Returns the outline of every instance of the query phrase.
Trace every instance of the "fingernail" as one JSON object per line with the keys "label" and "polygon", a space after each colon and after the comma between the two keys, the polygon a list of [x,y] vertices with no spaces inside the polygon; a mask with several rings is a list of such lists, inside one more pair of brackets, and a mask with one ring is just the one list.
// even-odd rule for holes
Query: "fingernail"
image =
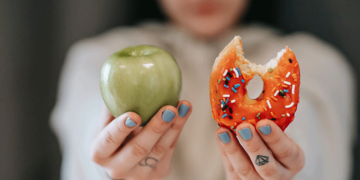
{"label": "fingernail", "polygon": [[240,135],[244,140],[248,140],[251,139],[252,135],[250,130],[247,126],[247,128],[242,129],[238,131]]}
{"label": "fingernail", "polygon": [[271,133],[271,129],[270,125],[268,125],[266,126],[260,127],[259,129],[261,133],[265,135],[269,135]]}
{"label": "fingernail", "polygon": [[181,104],[178,111],[179,111],[179,116],[182,117],[186,116],[186,115],[188,112],[190,108],[190,107],[184,104]]}
{"label": "fingernail", "polygon": [[131,117],[128,117],[125,122],[125,125],[129,127],[133,127],[138,124],[129,118]]}
{"label": "fingernail", "polygon": [[167,122],[173,121],[171,120],[175,117],[175,113],[173,113],[173,112],[169,110],[166,110],[163,112],[162,119]]}
{"label": "fingernail", "polygon": [[227,132],[223,132],[225,133],[218,134],[218,136],[222,142],[226,144],[229,143],[230,139],[230,138]]}

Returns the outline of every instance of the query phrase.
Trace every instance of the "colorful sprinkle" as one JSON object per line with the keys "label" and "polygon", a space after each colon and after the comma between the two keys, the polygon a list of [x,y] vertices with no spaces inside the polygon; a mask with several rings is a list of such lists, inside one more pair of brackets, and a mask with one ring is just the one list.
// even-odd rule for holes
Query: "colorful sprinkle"
{"label": "colorful sprinkle", "polygon": [[280,78],[280,76],[274,76],[274,78]]}
{"label": "colorful sprinkle", "polygon": [[284,84],[283,83],[282,87],[287,88],[288,88],[288,86]]}
{"label": "colorful sprinkle", "polygon": [[221,79],[224,81],[226,81],[226,78]]}
{"label": "colorful sprinkle", "polygon": [[225,103],[222,99],[221,101],[222,105],[225,105]]}
{"label": "colorful sprinkle", "polygon": [[229,111],[232,115],[233,112],[231,107],[229,107]]}
{"label": "colorful sprinkle", "polygon": [[234,87],[232,88],[231,88],[234,93],[238,93],[237,92]]}
{"label": "colorful sprinkle", "polygon": [[230,79],[227,75],[226,78],[229,82],[230,80]]}
{"label": "colorful sprinkle", "polygon": [[237,66],[236,68],[237,72],[238,70],[239,76],[241,76],[241,72]]}
{"label": "colorful sprinkle", "polygon": [[232,68],[230,68],[230,71],[232,71]]}
{"label": "colorful sprinkle", "polygon": [[228,94],[224,94],[223,97],[230,97],[230,95]]}
{"label": "colorful sprinkle", "polygon": [[260,113],[258,113],[256,117],[259,119],[260,119]]}
{"label": "colorful sprinkle", "polygon": [[285,106],[285,108],[289,108],[293,106],[294,104],[294,102],[291,102],[291,104]]}
{"label": "colorful sprinkle", "polygon": [[269,72],[270,74],[273,70],[271,67],[269,70]]}
{"label": "colorful sprinkle", "polygon": [[224,85],[225,88],[229,88],[229,86],[225,84]]}
{"label": "colorful sprinkle", "polygon": [[227,98],[225,102],[225,104],[227,104],[229,100],[229,98]]}
{"label": "colorful sprinkle", "polygon": [[283,117],[285,117],[285,114],[280,115]]}
{"label": "colorful sprinkle", "polygon": [[285,99],[286,97],[284,94],[283,98]]}
{"label": "colorful sprinkle", "polygon": [[231,78],[233,76],[229,73],[226,74]]}
{"label": "colorful sprinkle", "polygon": [[220,78],[218,81],[218,84],[220,84],[221,80]]}
{"label": "colorful sprinkle", "polygon": [[292,76],[295,80],[297,76],[296,75],[296,74],[292,74]]}
{"label": "colorful sprinkle", "polygon": [[234,87],[236,88],[240,87],[240,84],[235,84]]}
{"label": "colorful sprinkle", "polygon": [[267,111],[267,109],[268,108],[264,107],[264,111]]}
{"label": "colorful sprinkle", "polygon": [[228,71],[227,68],[223,74],[223,76],[227,76],[226,75]]}
{"label": "colorful sprinkle", "polygon": [[244,122],[245,118],[245,117],[243,117],[242,119]]}
{"label": "colorful sprinkle", "polygon": [[273,112],[270,112],[270,115],[275,118],[276,118],[276,117]]}
{"label": "colorful sprinkle", "polygon": [[289,77],[291,73],[289,71],[286,76],[287,79]]}
{"label": "colorful sprinkle", "polygon": [[226,114],[225,114],[221,117],[224,118],[228,115]]}
{"label": "colorful sprinkle", "polygon": [[235,103],[235,100],[231,100],[231,103]]}
{"label": "colorful sprinkle", "polygon": [[283,91],[286,93],[290,92],[286,89]]}
{"label": "colorful sprinkle", "polygon": [[231,116],[227,116],[231,119],[233,119],[233,117]]}
{"label": "colorful sprinkle", "polygon": [[276,89],[276,88],[275,86],[272,90],[273,93]]}
{"label": "colorful sprinkle", "polygon": [[231,129],[234,129],[234,126],[231,126]]}
{"label": "colorful sprinkle", "polygon": [[275,101],[278,101],[278,99],[272,96],[271,98]]}
{"label": "colorful sprinkle", "polygon": [[289,59],[289,62],[292,63],[292,59]]}
{"label": "colorful sprinkle", "polygon": [[271,109],[271,105],[269,100],[265,101],[267,102],[269,109]]}
{"label": "colorful sprinkle", "polygon": [[285,114],[289,117],[290,117],[290,114],[288,113]]}
{"label": "colorful sprinkle", "polygon": [[239,75],[238,71],[234,69],[234,71],[237,79],[239,76]]}
{"label": "colorful sprinkle", "polygon": [[279,90],[277,90],[274,95],[275,98],[279,92]]}
{"label": "colorful sprinkle", "polygon": [[287,81],[284,81],[284,84],[291,85],[291,83]]}
{"label": "colorful sprinkle", "polygon": [[241,79],[241,82],[244,83],[244,79]]}
{"label": "colorful sprinkle", "polygon": [[293,66],[295,67],[299,64],[297,63]]}
{"label": "colorful sprinkle", "polygon": [[224,105],[222,108],[222,110],[224,110],[229,107],[228,105]]}
{"label": "colorful sprinkle", "polygon": [[295,85],[293,85],[292,88],[292,94],[295,94]]}

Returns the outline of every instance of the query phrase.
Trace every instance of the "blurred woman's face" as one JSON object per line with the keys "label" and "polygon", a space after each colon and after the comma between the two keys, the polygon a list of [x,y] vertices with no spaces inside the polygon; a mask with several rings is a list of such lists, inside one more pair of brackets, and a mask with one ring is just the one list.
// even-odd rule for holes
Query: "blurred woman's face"
{"label": "blurred woman's face", "polygon": [[231,28],[241,17],[245,11],[249,0],[160,0],[160,3],[164,11],[168,16],[172,22],[183,27],[187,29],[193,33],[199,36],[211,38],[219,35],[227,29]]}

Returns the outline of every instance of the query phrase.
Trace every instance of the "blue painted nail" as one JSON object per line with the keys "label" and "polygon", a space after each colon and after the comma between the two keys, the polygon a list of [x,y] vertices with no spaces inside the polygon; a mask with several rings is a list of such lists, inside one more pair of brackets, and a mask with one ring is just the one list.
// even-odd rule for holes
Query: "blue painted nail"
{"label": "blue painted nail", "polygon": [[242,129],[238,131],[241,136],[244,140],[248,140],[252,138],[252,135],[250,130],[247,126],[247,128]]}
{"label": "blue painted nail", "polygon": [[129,118],[131,117],[128,117],[125,122],[125,125],[129,127],[133,127],[138,124]]}
{"label": "blue painted nail", "polygon": [[169,110],[165,110],[162,115],[162,119],[167,122],[171,122],[174,117],[175,117],[175,113],[173,113],[173,112]]}
{"label": "blue painted nail", "polygon": [[226,144],[230,142],[230,138],[227,132],[223,132],[225,133],[218,134],[218,136],[222,142]]}
{"label": "blue painted nail", "polygon": [[261,127],[258,129],[260,130],[262,134],[267,135],[269,135],[271,133],[271,129],[270,125],[265,126]]}
{"label": "blue painted nail", "polygon": [[186,116],[186,115],[188,112],[190,108],[190,107],[184,104],[181,104],[178,111],[179,112],[179,116],[182,117]]}

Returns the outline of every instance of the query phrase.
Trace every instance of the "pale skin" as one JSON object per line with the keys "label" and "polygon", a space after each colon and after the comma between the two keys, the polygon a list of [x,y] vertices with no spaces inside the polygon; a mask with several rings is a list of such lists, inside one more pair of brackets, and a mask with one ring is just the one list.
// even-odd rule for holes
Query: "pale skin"
{"label": "pale skin", "polygon": [[[96,135],[91,150],[91,159],[104,168],[109,177],[113,179],[139,180],[146,179],[165,179],[170,172],[172,156],[182,129],[192,110],[190,102],[186,101],[180,101],[178,107],[166,106],[160,109],[145,127],[139,127],[141,120],[137,114],[132,112],[125,113],[115,119],[106,110],[101,121],[100,130]],[[302,169],[305,163],[304,153],[300,147],[293,141],[271,120],[261,120],[256,127],[247,123],[242,123],[236,127],[236,136],[228,129],[221,127],[215,132],[220,153],[222,157],[227,180],[282,179],[290,179]],[[196,36],[200,40],[215,40],[224,34],[236,24],[245,12],[249,0],[159,0],[160,5],[172,24],[181,28]],[[171,122],[166,122],[162,120],[161,116],[165,109],[177,114]],[[252,137],[248,140],[244,140],[237,131],[247,127],[251,130]],[[180,117],[177,110],[182,103],[191,107],[185,117]],[[229,134],[230,139],[229,143],[223,143],[217,135],[225,132]],[[271,133],[267,135],[261,133],[258,128],[270,125]],[[129,116],[137,125],[131,128],[125,125],[125,121]],[[256,160],[258,156],[266,159],[260,166]],[[241,143],[236,139],[237,135]]]}
{"label": "pale skin", "polygon": [[[229,130],[220,126],[216,132],[218,144],[223,161],[227,177],[228,180],[251,180],[262,179],[277,180],[290,179],[302,169],[305,162],[304,154],[301,148],[290,138],[271,120],[262,120],[257,123],[256,127],[248,123],[243,123],[237,126],[236,131],[236,136]],[[252,136],[249,140],[244,140],[240,135],[238,131],[247,127],[250,129]],[[217,135],[225,132],[227,132],[230,137],[230,141],[227,143],[223,143]],[[262,134],[259,128],[268,125],[271,127],[271,133],[267,135]],[[264,164],[257,164],[256,161],[258,155],[263,156],[268,160],[262,163]],[[238,139],[240,140],[241,144],[239,143]]]}
{"label": "pale skin", "polygon": [[[178,107],[168,106],[162,107],[154,116],[147,125],[143,127],[139,127],[141,120],[140,116],[132,112],[124,113],[116,119],[105,109],[100,128],[100,132],[96,135],[91,148],[91,157],[94,162],[105,168],[106,172],[111,179],[132,179],[136,180],[149,179],[163,179],[168,176],[171,166],[171,161],[176,144],[182,129],[192,110],[191,104],[187,101],[180,101]],[[167,122],[162,119],[162,115],[165,110],[169,110],[176,114],[172,122]],[[188,112],[183,118],[178,115],[178,109],[181,103],[190,107]],[[124,121],[129,117],[137,124],[133,127],[128,127]]]}

